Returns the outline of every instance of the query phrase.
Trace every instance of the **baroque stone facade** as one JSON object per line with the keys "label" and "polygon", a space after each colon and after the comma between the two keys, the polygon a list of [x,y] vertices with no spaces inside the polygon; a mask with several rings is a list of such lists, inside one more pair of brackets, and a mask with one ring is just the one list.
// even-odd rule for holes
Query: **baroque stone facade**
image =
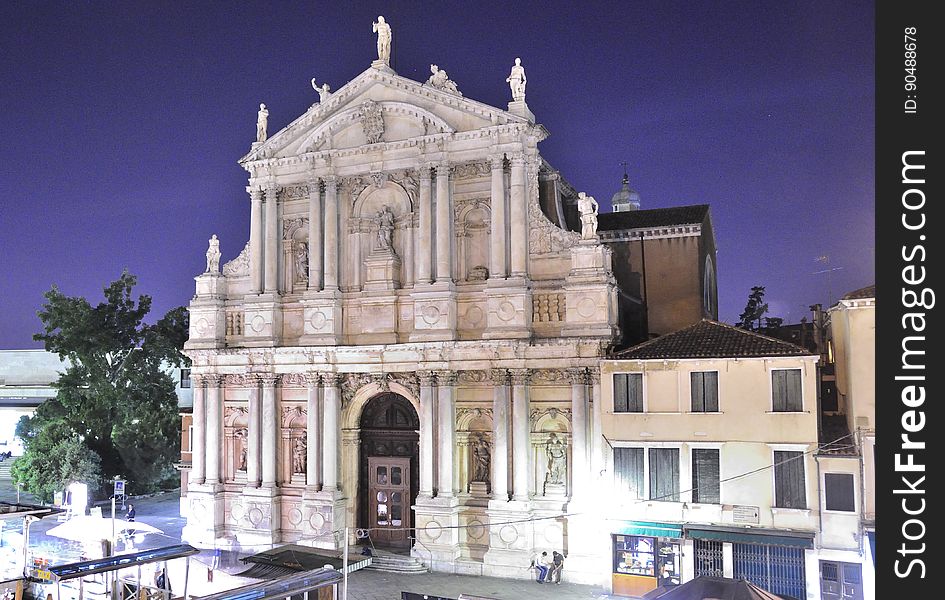
{"label": "baroque stone facade", "polygon": [[566,518],[553,519],[580,504],[583,478],[600,467],[592,441],[600,438],[598,360],[617,338],[617,289],[611,270],[611,251],[597,239],[559,228],[541,210],[562,200],[541,198],[540,173],[548,168],[537,149],[549,131],[536,122],[521,97],[502,110],[462,96],[453,90],[400,77],[381,60],[312,107],[284,129],[256,143],[240,162],[247,172],[251,228],[245,249],[221,271],[198,275],[186,352],[194,360],[194,410],[185,506],[189,542],[214,545],[295,542],[326,548],[340,548],[346,527],[352,543],[357,529],[369,529],[374,541],[413,546],[413,554],[437,570],[521,577],[535,547],[567,548]]}

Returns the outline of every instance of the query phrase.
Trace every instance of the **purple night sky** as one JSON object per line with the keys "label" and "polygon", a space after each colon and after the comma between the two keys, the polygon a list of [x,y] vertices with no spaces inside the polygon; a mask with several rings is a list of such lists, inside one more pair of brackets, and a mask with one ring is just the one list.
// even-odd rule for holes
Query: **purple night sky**
{"label": "purple night sky", "polygon": [[[0,153],[0,349],[41,347],[31,336],[42,329],[36,313],[51,285],[99,303],[102,289],[126,268],[140,277],[137,291],[154,297],[153,318],[190,301],[211,233],[221,237],[222,263],[237,256],[249,236],[248,176],[236,163],[254,141],[257,104],[268,106],[270,136],[300,115],[318,98],[309,83],[312,77],[336,90],[368,67],[377,54],[371,23],[382,13],[393,28],[392,66],[400,75],[425,82],[432,62],[445,69],[465,96],[501,108],[510,100],[506,76],[517,55],[528,73],[528,106],[552,134],[538,149],[577,189],[593,194],[606,207],[620,183],[624,159],[644,208],[710,203],[718,248],[720,319],[735,322],[753,285],[765,285],[772,314],[796,323],[814,302],[832,303],[840,294],[874,282],[874,10],[872,2],[810,1],[454,2],[125,2],[0,2],[0,99],[7,125]],[[828,254],[829,265],[814,260]]]}

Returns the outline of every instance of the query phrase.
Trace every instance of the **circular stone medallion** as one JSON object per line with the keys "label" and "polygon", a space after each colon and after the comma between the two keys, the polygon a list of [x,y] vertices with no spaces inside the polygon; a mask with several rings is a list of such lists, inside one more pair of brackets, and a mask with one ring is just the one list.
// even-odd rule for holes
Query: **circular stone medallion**
{"label": "circular stone medallion", "polygon": [[584,318],[591,318],[597,311],[597,305],[593,299],[586,297],[577,302],[577,311],[580,316]]}
{"label": "circular stone medallion", "polygon": [[250,326],[252,330],[258,333],[262,331],[266,324],[265,319],[260,315],[255,315],[251,321]]}

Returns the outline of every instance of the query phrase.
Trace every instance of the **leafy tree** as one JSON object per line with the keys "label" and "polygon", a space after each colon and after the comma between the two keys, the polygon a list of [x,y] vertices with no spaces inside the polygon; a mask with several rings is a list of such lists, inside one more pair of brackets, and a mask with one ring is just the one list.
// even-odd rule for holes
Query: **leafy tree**
{"label": "leafy tree", "polygon": [[[56,383],[57,397],[41,405],[34,416],[21,421],[18,428],[27,450],[14,469],[18,481],[23,481],[30,492],[42,495],[50,489],[46,477],[63,477],[54,489],[61,489],[70,477],[99,478],[92,487],[104,491],[103,479],[121,474],[138,493],[153,491],[175,476],[173,462],[179,458],[180,432],[175,385],[166,367],[190,364],[181,351],[187,336],[187,313],[183,307],[174,308],[152,326],[142,322],[152,308],[150,296],[131,297],[137,278],[124,270],[120,278],[104,289],[105,302],[92,306],[85,298],[64,296],[55,286],[44,295],[46,302],[38,313],[45,330],[33,338],[44,342],[46,351],[58,353],[69,364]],[[97,461],[74,446],[77,442],[97,457]]]}
{"label": "leafy tree", "polygon": [[765,325],[765,330],[776,330],[782,327],[784,319],[780,317],[764,317]]}
{"label": "leafy tree", "polygon": [[761,323],[763,315],[768,311],[768,304],[764,302],[765,286],[753,286],[745,308],[740,317],[736,326],[752,331],[761,329]]}

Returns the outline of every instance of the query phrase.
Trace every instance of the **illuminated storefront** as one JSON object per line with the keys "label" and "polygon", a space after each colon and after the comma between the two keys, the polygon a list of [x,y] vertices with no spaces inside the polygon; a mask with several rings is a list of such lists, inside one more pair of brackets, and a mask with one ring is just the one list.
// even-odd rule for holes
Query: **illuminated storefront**
{"label": "illuminated storefront", "polygon": [[680,584],[681,562],[680,544],[682,535],[681,525],[649,522],[628,522],[620,530],[612,535],[613,564],[612,573],[613,592],[618,595],[639,596],[659,586],[672,586]]}

